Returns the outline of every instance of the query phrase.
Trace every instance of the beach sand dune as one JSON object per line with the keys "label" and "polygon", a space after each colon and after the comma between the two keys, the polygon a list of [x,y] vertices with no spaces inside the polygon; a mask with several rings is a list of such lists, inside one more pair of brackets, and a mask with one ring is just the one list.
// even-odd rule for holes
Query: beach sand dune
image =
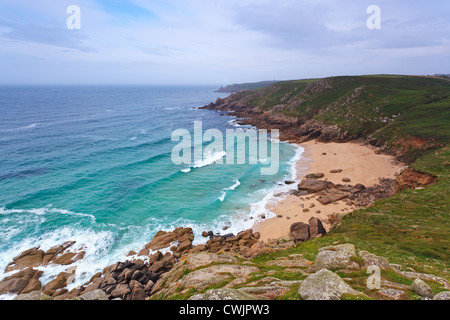
{"label": "beach sand dune", "polygon": [[[301,179],[308,174],[315,173],[324,173],[322,180],[327,180],[337,184],[362,184],[367,187],[377,184],[380,178],[394,178],[406,167],[391,156],[378,154],[370,147],[354,143],[322,143],[315,141],[309,141],[300,145],[306,150],[301,160],[296,163],[298,175],[297,179]],[[268,209],[277,215],[277,217],[260,222],[253,228],[261,234],[261,240],[276,239],[289,235],[290,226],[294,223],[299,222],[307,223],[311,217],[316,217],[322,220],[327,232],[330,228],[328,216],[334,214],[345,215],[357,209],[346,200],[339,201],[327,205],[323,205],[317,201],[317,196],[311,195],[299,197],[294,195],[288,195],[285,199],[279,202],[273,207]],[[329,171],[338,171],[333,174]]]}

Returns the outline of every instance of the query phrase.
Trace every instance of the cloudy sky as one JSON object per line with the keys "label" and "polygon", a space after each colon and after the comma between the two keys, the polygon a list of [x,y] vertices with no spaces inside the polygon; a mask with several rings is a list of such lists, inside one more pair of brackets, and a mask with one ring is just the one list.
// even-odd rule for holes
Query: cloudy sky
{"label": "cloudy sky", "polygon": [[[282,80],[343,75],[376,74],[423,74],[450,73],[450,2],[446,0],[338,0],[99,0],[0,0],[0,84],[225,84],[266,80]],[[370,5],[378,5],[381,10],[381,30],[370,30],[365,23],[370,16],[366,11]],[[81,30],[69,30],[66,21],[70,15],[66,12],[69,5],[77,5],[81,11]]]}

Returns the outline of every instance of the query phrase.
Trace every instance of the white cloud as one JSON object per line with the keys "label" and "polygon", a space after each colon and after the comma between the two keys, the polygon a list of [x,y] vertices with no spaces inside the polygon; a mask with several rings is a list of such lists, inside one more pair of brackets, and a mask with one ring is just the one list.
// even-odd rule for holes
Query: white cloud
{"label": "white cloud", "polygon": [[[221,83],[275,79],[287,79],[344,74],[377,73],[375,66],[380,73],[417,73],[427,67],[431,71],[439,66],[442,73],[449,72],[448,35],[450,31],[447,2],[441,2],[443,8],[434,4],[430,10],[424,12],[425,4],[402,0],[396,3],[380,0],[383,20],[382,31],[368,30],[365,26],[367,4],[356,1],[244,0],[224,0],[158,1],[132,0],[135,4],[153,13],[153,18],[125,19],[122,15],[116,16],[111,10],[107,12],[93,0],[76,0],[82,11],[82,29],[70,31],[65,28],[66,8],[72,1],[43,0],[38,2],[20,0],[6,5],[7,11],[1,10],[4,4],[0,2],[0,68],[10,71],[0,75],[0,83],[8,83],[12,78],[6,74],[15,73],[18,82],[21,74],[26,75],[23,80],[38,79],[44,69],[48,81],[58,82],[135,83]],[[422,58],[422,66],[399,64],[402,58],[413,59]],[[20,67],[22,61],[28,66],[26,70]],[[1,15],[10,11],[11,15]],[[376,59],[376,63],[367,63]]]}

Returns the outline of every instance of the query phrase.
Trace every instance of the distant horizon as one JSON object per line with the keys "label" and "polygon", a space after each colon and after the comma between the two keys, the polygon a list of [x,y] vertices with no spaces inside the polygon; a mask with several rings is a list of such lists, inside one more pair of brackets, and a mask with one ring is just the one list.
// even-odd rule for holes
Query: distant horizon
{"label": "distant horizon", "polygon": [[321,77],[311,77],[291,79],[265,79],[253,81],[235,81],[231,83],[222,84],[214,83],[0,83],[0,87],[46,87],[50,86],[73,87],[96,87],[94,86],[103,87],[140,87],[138,86],[147,87],[153,86],[156,87],[160,86],[163,87],[217,87],[217,89],[228,86],[241,84],[265,82],[270,81],[283,82],[314,79],[320,79],[338,77],[353,77],[376,76],[397,76],[438,77],[438,75],[450,75],[450,72],[446,73],[426,74],[406,74],[388,73],[362,74],[352,75],[346,74]]}

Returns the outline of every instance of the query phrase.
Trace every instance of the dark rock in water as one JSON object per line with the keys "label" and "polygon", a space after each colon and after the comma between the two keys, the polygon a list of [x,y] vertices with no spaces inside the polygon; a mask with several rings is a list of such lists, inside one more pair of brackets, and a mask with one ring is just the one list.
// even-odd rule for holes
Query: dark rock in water
{"label": "dark rock in water", "polygon": [[299,222],[291,225],[290,230],[290,236],[296,244],[300,242],[302,242],[306,241],[311,238],[310,237],[310,230],[309,225],[301,222]]}
{"label": "dark rock in water", "polygon": [[288,180],[286,181],[285,182],[286,185],[290,185],[295,183],[295,181]]}
{"label": "dark rock in water", "polygon": [[309,220],[309,224],[310,236],[312,238],[318,236],[319,234],[321,235],[325,235],[326,233],[326,231],[320,219],[316,218],[317,217],[313,217]]}

